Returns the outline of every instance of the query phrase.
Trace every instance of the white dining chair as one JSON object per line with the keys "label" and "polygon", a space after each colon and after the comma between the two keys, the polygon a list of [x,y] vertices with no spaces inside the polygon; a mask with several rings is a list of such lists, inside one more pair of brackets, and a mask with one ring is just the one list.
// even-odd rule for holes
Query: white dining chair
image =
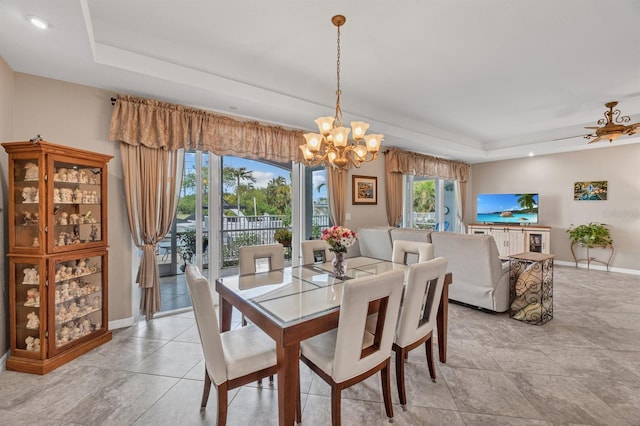
{"label": "white dining chair", "polygon": [[277,373],[277,363],[275,341],[255,326],[251,325],[220,333],[210,284],[195,265],[187,265],[186,270],[186,279],[192,303],[205,361],[205,377],[203,393],[201,404],[201,411],[206,408],[212,382],[217,387],[217,425],[222,426],[226,424],[228,398],[228,391],[254,381]]}
{"label": "white dining chair", "polygon": [[433,259],[434,255],[433,245],[431,243],[403,240],[393,240],[392,259],[393,263],[401,263],[406,265],[411,263],[422,262]]}
{"label": "white dining chair", "polygon": [[[284,246],[278,242],[274,244],[270,244],[247,246],[243,246],[239,247],[239,276],[252,275],[261,272],[279,271],[284,269]],[[247,321],[243,313],[241,316],[241,325],[246,327]],[[269,382],[273,384],[273,376],[269,376]],[[262,385],[262,380],[258,379],[258,384]]]}
{"label": "white dining chair", "polygon": [[[282,244],[277,243],[275,244],[270,244],[247,246],[243,246],[239,247],[239,274],[240,276],[262,272],[284,269],[284,248]],[[264,266],[264,268],[257,267],[257,262]]]}
{"label": "white dining chair", "polygon": [[330,251],[330,245],[324,240],[310,240],[301,242],[302,262],[303,266],[316,263],[322,263],[332,261],[335,256],[333,252]]}
{"label": "white dining chair", "polygon": [[[393,270],[373,277],[366,277],[345,281],[343,291],[337,328],[305,340],[301,342],[301,360],[307,365],[320,377],[331,386],[332,426],[341,425],[341,391],[365,379],[378,372],[381,374],[383,397],[386,413],[389,418],[394,417],[390,389],[390,367],[391,347],[394,339],[404,279],[404,271]],[[373,333],[366,331],[365,326],[369,309],[378,309],[377,323]],[[301,397],[298,390],[298,404]]]}
{"label": "white dining chair", "polygon": [[394,343],[392,347],[396,355],[396,375],[399,398],[401,405],[405,406],[407,402],[405,389],[404,372],[405,362],[408,352],[420,346],[424,343],[428,367],[431,377],[434,382],[436,378],[433,354],[432,335],[436,325],[436,317],[443,288],[447,265],[447,258],[439,257],[428,261],[413,264],[409,268]]}

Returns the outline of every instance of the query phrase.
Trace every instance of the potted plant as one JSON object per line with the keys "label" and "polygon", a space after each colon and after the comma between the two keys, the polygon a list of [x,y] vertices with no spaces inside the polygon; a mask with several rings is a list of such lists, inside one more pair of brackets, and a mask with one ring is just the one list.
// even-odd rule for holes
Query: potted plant
{"label": "potted plant", "polygon": [[274,236],[274,240],[281,244],[285,247],[291,247],[292,236],[293,236],[291,231],[289,229],[285,228],[281,228],[276,230]]}
{"label": "potted plant", "polygon": [[[196,252],[196,230],[190,229],[185,231],[178,236],[181,242],[181,251],[184,263],[179,268],[184,272],[187,264],[191,263],[194,256]],[[203,234],[202,241],[202,247],[204,253],[208,245],[208,236]]]}
{"label": "potted plant", "polygon": [[588,222],[590,223],[574,226],[572,223],[567,230],[571,242],[587,248],[612,246],[613,242],[606,224],[594,222]]}

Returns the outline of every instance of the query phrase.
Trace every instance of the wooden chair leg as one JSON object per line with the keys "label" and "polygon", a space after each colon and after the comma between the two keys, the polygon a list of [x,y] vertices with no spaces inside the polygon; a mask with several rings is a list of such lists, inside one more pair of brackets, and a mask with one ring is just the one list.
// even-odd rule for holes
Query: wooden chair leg
{"label": "wooden chair leg", "polygon": [[296,423],[299,423],[298,424],[302,423],[301,416],[301,391],[300,380],[300,376],[298,375],[297,391],[296,400]]}
{"label": "wooden chair leg", "polygon": [[207,370],[205,369],[205,375],[203,393],[201,404],[201,410],[205,410],[208,401],[210,390],[211,384],[211,380]]}
{"label": "wooden chair leg", "polygon": [[436,383],[436,376],[434,359],[433,354],[433,346],[432,337],[430,337],[426,340],[425,345],[426,355],[430,376],[433,382]]}
{"label": "wooden chair leg", "polygon": [[331,399],[331,404],[332,426],[341,426],[341,389],[334,384],[332,384]]}
{"label": "wooden chair leg", "polygon": [[226,426],[227,414],[228,395],[227,382],[225,382],[217,387],[218,398],[217,417],[217,426]]}
{"label": "wooden chair leg", "polygon": [[396,376],[397,386],[400,403],[403,407],[406,405],[406,394],[404,377],[405,357],[406,354],[404,348],[394,347],[396,354]]}
{"label": "wooden chair leg", "polygon": [[382,382],[383,397],[385,408],[386,413],[388,418],[391,419],[393,418],[393,408],[391,396],[390,373],[390,359],[387,359],[385,367],[380,370]]}

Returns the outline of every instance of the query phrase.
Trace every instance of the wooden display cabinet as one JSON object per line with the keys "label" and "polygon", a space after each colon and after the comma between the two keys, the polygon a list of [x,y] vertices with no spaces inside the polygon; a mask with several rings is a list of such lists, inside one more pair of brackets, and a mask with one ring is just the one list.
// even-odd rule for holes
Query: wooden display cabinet
{"label": "wooden display cabinet", "polygon": [[39,141],[2,143],[9,156],[9,218],[10,338],[11,354],[6,363],[7,369],[39,374],[44,374],[111,339],[111,333],[108,329],[108,302],[107,201],[107,166],[110,156]]}

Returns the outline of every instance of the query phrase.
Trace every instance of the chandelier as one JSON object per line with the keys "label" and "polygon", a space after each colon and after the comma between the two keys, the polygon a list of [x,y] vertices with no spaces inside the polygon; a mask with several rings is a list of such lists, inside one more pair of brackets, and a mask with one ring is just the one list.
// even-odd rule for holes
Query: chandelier
{"label": "chandelier", "polygon": [[[351,122],[351,129],[343,127],[343,117],[340,102],[341,91],[340,86],[340,27],[346,22],[346,18],[340,14],[332,17],[332,22],[337,28],[337,83],[335,116],[320,117],[315,120],[320,133],[307,133],[303,135],[307,143],[299,146],[303,154],[304,164],[310,166],[317,166],[322,164],[340,169],[347,169],[352,166],[359,168],[363,162],[369,162],[377,158],[383,136],[382,134],[365,134],[369,127],[368,123],[357,121]],[[350,131],[353,139],[349,140]]]}

